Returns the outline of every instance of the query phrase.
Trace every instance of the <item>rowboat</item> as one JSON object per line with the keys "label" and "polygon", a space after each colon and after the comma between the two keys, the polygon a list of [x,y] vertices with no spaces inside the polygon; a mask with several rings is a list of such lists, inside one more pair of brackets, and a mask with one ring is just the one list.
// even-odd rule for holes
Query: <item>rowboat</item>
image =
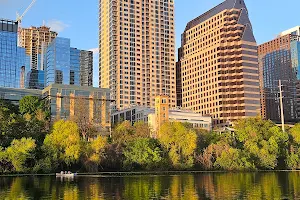
{"label": "rowboat", "polygon": [[69,178],[74,178],[74,176],[78,175],[75,173],[69,173],[71,172],[67,173],[61,173],[63,172],[59,173],[56,173],[56,177]]}

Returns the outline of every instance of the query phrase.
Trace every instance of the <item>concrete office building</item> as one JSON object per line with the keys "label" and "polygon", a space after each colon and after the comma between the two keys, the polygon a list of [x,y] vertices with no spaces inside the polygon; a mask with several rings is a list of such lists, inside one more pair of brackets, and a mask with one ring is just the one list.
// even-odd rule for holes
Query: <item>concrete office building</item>
{"label": "concrete office building", "polygon": [[83,86],[93,86],[93,53],[94,52],[90,51],[81,50],[80,53],[80,85]]}
{"label": "concrete office building", "polygon": [[258,49],[259,57],[261,88],[261,113],[263,118],[277,122],[281,121],[279,84],[279,80],[281,80],[282,84],[284,112],[285,121],[290,122],[294,122],[298,120],[300,112],[300,107],[297,103],[297,84],[300,77],[298,72],[300,67],[299,64],[300,53],[299,48],[300,46],[299,27],[295,27],[295,28],[282,32],[277,38],[260,45]]}
{"label": "concrete office building", "polygon": [[204,116],[208,115],[213,117],[214,121],[214,125],[225,126],[238,119],[257,116],[260,112],[259,74],[258,65],[257,45],[253,33],[252,27],[244,0],[225,0],[225,1],[198,17],[188,23],[182,36],[181,49],[179,56],[180,64],[176,65],[181,68],[181,78],[182,86],[181,91],[177,91],[177,94],[182,93],[182,107],[186,109],[190,109],[203,115]]}
{"label": "concrete office building", "polygon": [[109,134],[111,126],[110,119],[111,119],[110,112],[110,93],[109,89],[96,88],[90,87],[77,86],[57,84],[53,84],[42,90],[32,89],[22,89],[8,88],[0,87],[0,99],[10,101],[16,105],[24,96],[36,96],[44,100],[48,106],[49,106],[52,120],[53,121],[60,119],[70,119],[78,114],[76,113],[83,110],[86,113],[81,113],[81,115],[85,114],[89,121],[93,122],[101,133],[105,135]]}
{"label": "concrete office building", "polygon": [[105,88],[110,88],[112,99],[116,99],[114,109],[123,109],[132,105],[137,105],[151,107],[155,107],[155,97],[162,94],[170,95],[170,107],[176,107],[176,86],[175,45],[174,12],[174,0],[152,1],[137,0],[133,1],[121,0],[99,0],[99,83],[100,87]]}
{"label": "concrete office building", "polygon": [[148,123],[153,132],[157,132],[162,124],[167,121],[173,121],[192,124],[194,128],[198,128],[203,129],[210,131],[212,130],[212,118],[207,116],[202,116],[201,114],[193,112],[194,111],[185,110],[170,108],[169,101],[169,97],[163,95],[156,97],[156,103],[155,108],[136,106],[131,107],[112,113],[112,124],[115,125],[122,122],[126,120],[131,122],[132,125],[136,122],[142,121]]}
{"label": "concrete office building", "polygon": [[21,47],[18,47],[18,23],[12,20],[0,19],[0,87],[16,88],[20,88],[23,84],[22,73],[23,69],[25,69],[26,65],[26,60],[25,49]]}

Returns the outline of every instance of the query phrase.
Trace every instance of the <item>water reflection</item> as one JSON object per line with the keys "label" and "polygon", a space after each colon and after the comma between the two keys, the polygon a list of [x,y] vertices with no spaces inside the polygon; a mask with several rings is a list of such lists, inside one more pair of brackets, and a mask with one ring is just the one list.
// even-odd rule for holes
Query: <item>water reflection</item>
{"label": "water reflection", "polygon": [[159,176],[137,176],[115,177],[78,177],[73,180],[61,180],[51,176],[35,177],[0,177],[0,199],[63,199],[68,200],[91,199],[115,199],[119,200],[124,199],[132,200],[159,199],[167,199],[174,200],[179,199],[186,200],[209,199],[300,199],[300,172],[267,172],[265,173],[212,173]]}

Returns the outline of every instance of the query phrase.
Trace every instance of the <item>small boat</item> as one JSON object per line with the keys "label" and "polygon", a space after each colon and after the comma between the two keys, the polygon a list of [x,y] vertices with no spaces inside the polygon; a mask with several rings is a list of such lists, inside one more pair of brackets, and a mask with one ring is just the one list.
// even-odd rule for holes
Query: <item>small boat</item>
{"label": "small boat", "polygon": [[66,172],[62,172],[60,173],[56,173],[56,177],[67,178],[74,178],[75,175],[76,177],[77,173]]}

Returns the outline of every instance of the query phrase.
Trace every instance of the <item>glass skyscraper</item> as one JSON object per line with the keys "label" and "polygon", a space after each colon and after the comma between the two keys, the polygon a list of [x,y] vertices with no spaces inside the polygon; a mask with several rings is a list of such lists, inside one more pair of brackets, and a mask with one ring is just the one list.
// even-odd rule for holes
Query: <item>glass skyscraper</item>
{"label": "glass skyscraper", "polygon": [[26,78],[25,87],[29,89],[39,89],[41,90],[45,88],[45,75],[44,71],[40,70],[31,69],[27,74]]}
{"label": "glass skyscraper", "polygon": [[70,48],[70,85],[80,85],[80,50],[79,50],[75,48]]}
{"label": "glass skyscraper", "polygon": [[291,54],[292,68],[296,77],[296,101],[297,109],[296,107],[297,112],[297,116],[299,121],[300,115],[300,42],[297,40],[291,42]]}
{"label": "glass skyscraper", "polygon": [[[53,40],[53,41],[47,48],[46,60],[45,75],[45,87],[55,83],[56,84],[74,85],[78,86],[82,85],[83,86],[91,86],[89,85],[84,85],[81,80],[81,77],[92,72],[93,65],[88,62],[82,62],[82,50],[75,48],[70,47],[70,39],[58,37]],[[92,58],[92,54],[90,57]]]}
{"label": "glass skyscraper", "polygon": [[297,32],[291,29],[282,33],[276,38],[260,45],[258,49],[259,57],[261,93],[261,111],[262,117],[279,123],[281,120],[279,81],[280,79],[282,86],[284,118],[286,122],[294,122],[299,120],[300,109],[300,105],[297,101],[297,95],[299,96],[299,89],[297,93],[297,79],[299,67],[299,60],[300,56],[299,45],[300,36],[292,34]]}
{"label": "glass skyscraper", "polygon": [[70,39],[57,37],[54,40],[48,47],[47,50],[47,63],[45,73],[46,74],[45,79],[46,86],[48,86],[54,83],[58,84],[62,84],[69,85],[70,83]]}
{"label": "glass skyscraper", "polygon": [[17,46],[17,41],[18,23],[14,21],[10,20],[0,19],[0,87],[19,88],[21,87],[21,69],[25,67],[26,61],[25,49]]}

